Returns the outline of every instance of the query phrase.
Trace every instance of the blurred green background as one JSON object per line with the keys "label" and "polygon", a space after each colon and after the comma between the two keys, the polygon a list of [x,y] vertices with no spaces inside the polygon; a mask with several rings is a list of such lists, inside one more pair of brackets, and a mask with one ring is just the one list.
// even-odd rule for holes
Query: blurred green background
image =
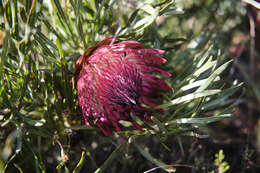
{"label": "blurred green background", "polygon": [[[148,0],[144,1],[126,0],[61,0],[2,0],[0,4],[0,143],[0,172],[144,172],[259,172],[260,126],[259,114],[260,110],[260,81],[258,77],[260,65],[259,61],[260,39],[260,7],[259,2],[251,0]],[[94,126],[89,128],[84,125],[77,101],[77,92],[70,84],[75,62],[84,51],[106,37],[117,34],[117,40],[138,40],[146,47],[160,48],[166,51],[164,57],[168,62],[161,67],[170,72],[173,76],[166,80],[174,91],[164,94],[164,103],[160,106],[166,110],[166,115],[153,115],[165,121],[161,122],[155,118],[153,123],[144,125],[145,131],[141,132],[124,123],[125,133],[105,136]],[[182,102],[177,100],[187,98]]]}

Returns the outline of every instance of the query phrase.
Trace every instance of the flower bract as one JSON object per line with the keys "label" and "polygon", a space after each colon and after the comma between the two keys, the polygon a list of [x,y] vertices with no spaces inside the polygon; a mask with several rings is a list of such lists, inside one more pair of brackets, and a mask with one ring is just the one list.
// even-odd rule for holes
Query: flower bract
{"label": "flower bract", "polygon": [[[101,130],[105,135],[109,135],[113,130],[117,132],[122,131],[122,126],[119,121],[122,120],[131,122],[137,129],[144,129],[133,118],[132,114],[144,121],[151,121],[152,110],[148,108],[151,108],[161,104],[162,91],[166,91],[171,89],[166,83],[165,81],[155,76],[157,72],[168,77],[172,75],[161,69],[159,66],[167,61],[159,56],[165,52],[162,50],[150,48],[142,48],[141,43],[132,40],[113,43],[114,37],[108,37],[93,47],[87,50],[76,62],[76,70],[74,75],[76,79],[77,83],[78,98],[79,104],[82,110],[84,121],[89,127],[89,121],[93,121]],[[159,112],[162,110],[154,110]]]}

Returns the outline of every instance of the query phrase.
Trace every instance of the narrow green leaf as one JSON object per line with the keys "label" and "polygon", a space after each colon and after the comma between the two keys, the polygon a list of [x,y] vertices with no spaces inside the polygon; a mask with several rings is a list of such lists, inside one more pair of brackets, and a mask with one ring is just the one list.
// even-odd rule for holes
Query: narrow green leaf
{"label": "narrow green leaf", "polygon": [[16,34],[18,33],[17,30],[17,22],[18,24],[17,19],[17,1],[15,0],[11,1],[10,2],[11,10],[12,24],[12,28]]}
{"label": "narrow green leaf", "polygon": [[73,173],[79,173],[81,168],[82,168],[84,161],[85,156],[85,152],[83,150],[80,160],[76,166],[73,171]]}
{"label": "narrow green leaf", "polygon": [[17,127],[17,129],[13,132],[12,136],[11,136],[13,141],[17,140],[17,144],[16,149],[14,154],[9,158],[4,167],[4,170],[0,170],[1,171],[5,172],[5,170],[6,170],[8,166],[11,162],[20,152],[22,148],[22,139],[21,137],[22,129],[21,127]]}
{"label": "narrow green leaf", "polygon": [[4,17],[5,21],[5,29],[8,30],[12,27],[12,21],[13,23],[12,19],[11,8],[10,1],[6,1],[5,5],[4,3],[5,19]]}
{"label": "narrow green leaf", "polygon": [[43,50],[42,52],[50,56],[46,56],[47,60],[51,61],[52,62],[53,62],[59,66],[61,65],[60,63],[56,58],[56,57],[52,52],[46,45],[44,41],[42,41],[37,35],[33,36],[35,37],[35,41],[36,39],[37,41],[41,46]]}
{"label": "narrow green leaf", "polygon": [[179,146],[180,148],[180,150],[183,156],[185,155],[184,150],[183,144],[180,137],[178,135],[176,138]]}
{"label": "narrow green leaf", "polygon": [[23,118],[24,122],[25,122],[31,125],[36,127],[43,126],[45,124],[46,120],[45,119],[37,120],[33,120],[23,116],[20,116]]}
{"label": "narrow green leaf", "polygon": [[84,45],[85,50],[87,47],[86,41],[85,38],[85,34],[84,34],[81,20],[80,9],[82,5],[82,0],[77,0],[76,5],[75,14],[76,12],[76,19],[77,27],[77,31]]}
{"label": "narrow green leaf", "polygon": [[56,170],[59,171],[60,171],[60,169],[64,166],[65,162],[63,161],[62,161],[56,166]]}
{"label": "narrow green leaf", "polygon": [[124,145],[119,145],[110,155],[108,158],[101,167],[96,170],[95,173],[100,173],[104,171],[115,158],[119,151],[123,146]]}
{"label": "narrow green leaf", "polygon": [[35,21],[34,22],[36,15],[35,13],[37,0],[32,0],[31,5],[27,19],[27,23],[30,25],[33,25]]}
{"label": "narrow green leaf", "polygon": [[214,96],[209,102],[204,105],[203,104],[202,110],[204,110],[216,108],[220,106],[222,106],[230,103],[229,99],[228,101],[227,99],[237,91],[240,89],[243,83],[240,83],[240,84],[234,87],[226,89],[227,90],[224,90],[217,94],[216,99],[214,99]]}
{"label": "narrow green leaf", "polygon": [[166,128],[165,128],[163,123],[158,120],[157,118],[153,117],[151,117],[151,118],[156,124],[159,128],[162,134],[167,134],[167,132]]}
{"label": "narrow green leaf", "polygon": [[31,147],[31,145],[29,145],[29,144],[24,138],[23,143],[24,145],[25,143],[25,145],[31,152],[33,156],[36,163],[37,168],[39,168],[41,172],[42,173],[46,173],[45,169],[46,171],[46,169],[44,164],[40,157],[38,157],[36,153],[35,153]]}
{"label": "narrow green leaf", "polygon": [[18,170],[20,173],[24,173],[23,172],[21,168],[18,164],[14,163],[14,165]]}
{"label": "narrow green leaf", "polygon": [[215,60],[212,61],[212,57],[213,59],[212,55],[211,57],[209,57],[208,61],[202,66],[197,69],[192,76],[194,76],[191,78],[198,77],[199,77],[199,75],[206,71],[215,65],[216,65],[217,61]]}
{"label": "narrow green leaf", "polygon": [[159,11],[158,9],[154,9],[153,11],[149,11],[153,13],[152,14],[145,17],[136,22],[133,26],[133,29],[137,30],[135,31],[140,31],[151,25],[156,19],[158,17]]}
{"label": "narrow green leaf", "polygon": [[[202,79],[204,80],[199,80],[184,86],[180,89],[183,91],[186,91],[193,88],[198,87],[204,84],[208,79]],[[215,82],[220,80],[220,78],[218,75],[213,81]]]}
{"label": "narrow green leaf", "polygon": [[61,60],[64,59],[64,55],[60,42],[58,38],[56,40],[56,44],[58,48]]}
{"label": "narrow green leaf", "polygon": [[206,60],[209,56],[211,52],[213,49],[213,45],[210,45],[203,53],[203,54],[196,57],[195,59],[199,59],[197,66],[198,68],[201,67]]}
{"label": "narrow green leaf", "polygon": [[39,38],[44,42],[49,45],[53,48],[57,50],[58,50],[57,46],[52,42],[54,41],[52,41],[48,38],[40,31],[38,30],[36,33]]}
{"label": "narrow green leaf", "polygon": [[3,44],[1,55],[0,64],[0,76],[1,80],[3,79],[2,74],[3,76],[4,68],[5,64],[7,60],[7,55],[8,51],[9,43],[10,36],[8,35],[10,35],[8,31],[6,31],[5,34],[6,34],[4,39]]}
{"label": "narrow green leaf", "polygon": [[39,15],[39,19],[41,19],[41,20],[45,25],[47,30],[52,33],[56,35],[59,39],[61,39],[62,42],[64,40],[64,38],[61,33],[60,35],[49,22],[44,16],[45,15],[40,12]]}
{"label": "narrow green leaf", "polygon": [[231,60],[227,62],[222,65],[218,68],[209,76],[205,82],[206,83],[204,83],[195,91],[198,92],[205,90],[215,79],[219,75],[223,72],[232,61],[233,60]]}
{"label": "narrow green leaf", "polygon": [[209,137],[209,135],[203,135],[196,133],[192,131],[191,132],[187,132],[182,134],[184,136],[188,136],[195,137],[200,139],[204,139]]}
{"label": "narrow green leaf", "polygon": [[131,15],[129,18],[128,23],[131,24],[134,20],[136,17],[138,13],[139,9],[136,9]]}
{"label": "narrow green leaf", "polygon": [[206,90],[199,92],[192,93],[178,98],[171,101],[165,104],[160,105],[155,108],[157,109],[164,108],[174,105],[188,101],[189,101],[199,98],[212,95],[216,94],[222,91],[218,89],[215,90]]}
{"label": "narrow green leaf", "polygon": [[143,30],[145,28],[150,25],[153,21],[154,20],[150,17],[152,16],[147,16],[143,18],[135,23],[133,26],[134,29],[137,29],[137,31]]}
{"label": "narrow green leaf", "polygon": [[184,14],[184,11],[182,9],[178,8],[172,8],[165,10],[162,14],[162,16],[167,16],[180,14]]}
{"label": "narrow green leaf", "polygon": [[65,14],[62,8],[59,0],[54,0],[54,2],[58,10],[58,14],[59,13],[61,17],[64,22],[67,22],[67,19]]}
{"label": "narrow green leaf", "polygon": [[257,9],[259,10],[260,9],[260,5],[259,1],[251,0],[241,0],[244,2],[249,4],[253,6]]}
{"label": "narrow green leaf", "polygon": [[[76,7],[77,9],[76,5],[73,0],[69,0],[69,1],[71,4],[75,12],[76,10],[77,12]],[[78,15],[76,12],[76,17]],[[76,1],[76,3],[77,3],[77,2]]]}
{"label": "narrow green leaf", "polygon": [[204,48],[207,43],[208,43],[211,38],[212,40],[212,36],[213,32],[209,31],[204,31],[206,32],[202,32],[202,34],[195,39],[195,42],[198,43],[195,48],[195,49],[199,50]]}
{"label": "narrow green leaf", "polygon": [[[63,22],[66,24],[66,28],[65,25],[64,25],[65,28],[64,28],[67,33],[67,28],[71,36],[72,41],[73,39],[74,44],[78,44],[77,43],[75,39],[75,35],[73,31],[72,21],[70,16],[67,16],[65,12],[63,10],[59,1],[58,0],[54,0],[56,6],[58,10],[58,14],[59,14],[62,20],[62,21],[60,21],[62,25],[63,23]],[[59,20],[61,19],[59,18],[58,18]]]}
{"label": "narrow green leaf", "polygon": [[150,153],[146,151],[141,147],[139,145],[135,144],[135,146],[142,155],[148,160],[159,167],[163,169],[167,172],[174,172],[175,170],[176,169],[172,167],[153,157]]}
{"label": "narrow green leaf", "polygon": [[244,78],[250,85],[250,86],[252,89],[254,93],[259,104],[260,104],[260,88],[256,85],[257,84],[253,82],[250,75],[247,72],[246,68],[241,64],[237,63],[236,66],[238,67]]}
{"label": "narrow green leaf", "polygon": [[140,7],[140,9],[144,10],[145,12],[151,15],[155,15],[156,11],[151,5],[147,4],[145,4],[145,5]]}
{"label": "narrow green leaf", "polygon": [[14,117],[14,113],[11,113],[11,114],[7,120],[4,120],[6,121],[2,123],[0,127],[3,127],[7,125],[12,121]]}
{"label": "narrow green leaf", "polygon": [[95,0],[90,0],[89,2],[91,9],[95,11],[96,12],[97,11],[96,7]]}
{"label": "narrow green leaf", "polygon": [[218,121],[226,118],[230,118],[231,116],[231,114],[225,114],[216,116],[211,117],[199,118],[183,118],[175,120],[177,122],[175,123],[182,124],[201,124],[203,125]]}

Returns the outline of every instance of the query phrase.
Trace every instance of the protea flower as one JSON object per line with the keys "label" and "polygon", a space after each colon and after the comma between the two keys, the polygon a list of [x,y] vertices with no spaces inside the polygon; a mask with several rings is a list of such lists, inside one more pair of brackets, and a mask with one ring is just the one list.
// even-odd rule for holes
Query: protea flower
{"label": "protea flower", "polygon": [[150,121],[152,112],[146,107],[153,107],[161,103],[161,91],[165,90],[166,91],[171,89],[165,82],[165,81],[154,76],[151,72],[157,72],[167,76],[172,76],[169,73],[160,69],[159,66],[167,61],[155,54],[164,54],[163,50],[156,49],[142,48],[140,43],[136,41],[124,41],[117,43],[113,43],[114,37],[109,37],[100,42],[96,46],[89,49],[76,61],[76,70],[74,76],[77,82],[78,99],[83,115],[84,120],[86,125],[89,126],[89,121],[93,120],[105,135],[109,135],[112,129],[117,132],[121,131],[120,120],[130,121],[137,129],[142,129],[141,125],[137,124],[129,114],[132,113],[144,121]]}

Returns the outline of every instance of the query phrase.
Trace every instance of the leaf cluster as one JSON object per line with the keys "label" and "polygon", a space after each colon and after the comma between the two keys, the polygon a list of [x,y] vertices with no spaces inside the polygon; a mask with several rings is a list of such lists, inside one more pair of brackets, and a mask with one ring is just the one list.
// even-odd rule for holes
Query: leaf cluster
{"label": "leaf cluster", "polygon": [[[204,28],[209,22],[212,16],[204,20],[199,29],[189,33],[185,27],[179,28],[173,22],[179,20],[180,23],[190,17],[188,13],[184,15],[184,11],[177,7],[182,5],[169,0],[135,1],[97,0],[81,1],[66,0],[62,1],[54,0],[6,0],[0,2],[0,129],[0,170],[11,172],[15,170],[21,172],[32,169],[31,165],[25,163],[34,163],[33,169],[37,172],[47,172],[55,169],[59,172],[80,172],[80,169],[102,172],[118,158],[124,158],[128,151],[139,158],[143,157],[164,170],[170,172],[175,170],[172,166],[168,167],[164,162],[155,159],[143,148],[140,142],[144,136],[150,137],[157,136],[163,146],[167,148],[163,141],[173,136],[185,135],[199,137],[207,137],[196,133],[203,127],[212,122],[230,117],[233,108],[238,102],[231,96],[238,91],[241,85],[235,81],[227,82],[224,73],[231,63],[226,61],[225,54],[221,54],[218,45],[218,34],[214,29]],[[165,57],[168,62],[163,68],[173,74],[172,79],[165,79],[174,90],[164,95],[163,104],[156,107],[165,109],[165,115],[154,114],[152,123],[142,124],[146,127],[144,131],[135,130],[125,124],[125,131],[115,136],[105,137],[94,127],[88,128],[83,123],[77,101],[77,93],[71,79],[74,69],[74,63],[84,51],[108,35],[116,35],[118,40],[134,39],[142,42],[144,46],[163,49],[167,51]],[[128,139],[129,146],[121,142],[122,137]],[[84,167],[84,162],[93,165],[89,168]],[[102,158],[96,151],[95,144],[102,154]],[[205,5],[214,8],[214,3],[210,2]],[[123,160],[117,159],[123,165],[128,165]],[[116,146],[106,146],[112,143]],[[130,158],[131,162],[135,162],[133,158]],[[142,170],[147,169],[145,165]],[[170,25],[174,25],[174,30]],[[219,27],[222,23],[215,26]]]}

